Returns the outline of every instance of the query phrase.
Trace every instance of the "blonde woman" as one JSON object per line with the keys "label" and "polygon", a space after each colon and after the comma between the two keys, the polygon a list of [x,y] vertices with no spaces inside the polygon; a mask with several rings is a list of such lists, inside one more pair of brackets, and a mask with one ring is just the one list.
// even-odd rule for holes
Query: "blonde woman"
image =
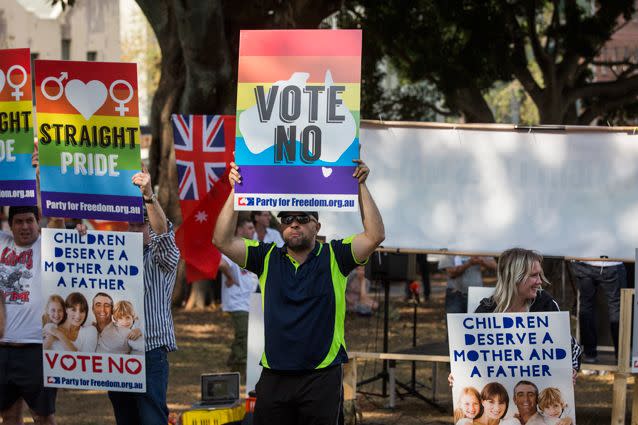
{"label": "blonde woman", "polygon": [[[541,266],[543,258],[540,254],[534,251],[521,248],[513,248],[505,251],[499,256],[497,268],[497,281],[494,295],[488,298],[483,299],[474,313],[515,313],[560,311],[557,303],[542,287],[550,284],[544,274]],[[574,379],[580,367],[580,359],[582,352],[580,345],[572,338],[572,366],[574,370]]]}
{"label": "blonde woman", "polygon": [[[548,293],[543,290],[543,285],[549,285],[541,266],[543,258],[538,252],[521,248],[513,248],[505,251],[499,256],[497,268],[497,281],[494,295],[481,301],[474,313],[515,313],[560,311],[557,303]],[[572,336],[571,340],[573,376],[574,384],[580,365],[580,360],[583,350]],[[454,381],[452,373],[448,377],[448,381],[451,387]]]}

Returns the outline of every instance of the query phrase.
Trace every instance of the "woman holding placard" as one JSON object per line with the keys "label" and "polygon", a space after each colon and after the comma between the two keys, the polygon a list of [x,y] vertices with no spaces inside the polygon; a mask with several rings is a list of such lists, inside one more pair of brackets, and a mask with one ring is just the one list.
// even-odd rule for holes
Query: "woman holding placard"
{"label": "woman holding placard", "polygon": [[[481,301],[474,313],[529,313],[559,311],[559,307],[555,300],[542,287],[549,284],[542,270],[542,256],[536,252],[521,248],[513,248],[503,252],[498,259],[497,274],[497,281],[494,295]],[[538,397],[538,387],[530,381],[520,380],[514,388],[514,399],[518,412],[516,416],[505,419],[501,418],[497,420],[493,417],[479,417],[479,421],[491,420],[495,422],[479,422],[475,419],[473,423],[481,423],[505,425],[531,425],[546,424],[544,418],[537,409]],[[581,346],[571,337],[573,378],[575,378],[580,365]],[[572,423],[570,418],[563,418],[556,422],[560,425],[566,425]],[[450,373],[448,380],[451,386],[455,380]],[[484,403],[484,398],[482,393],[483,411],[487,409]]]}
{"label": "woman holding placard", "polygon": [[[558,303],[543,289],[543,285],[549,285],[541,266],[543,258],[540,254],[534,251],[521,248],[513,248],[503,252],[498,259],[496,288],[493,296],[483,299],[474,313],[519,313],[560,311]],[[572,336],[572,363],[574,380],[580,367],[580,360],[582,349]]]}

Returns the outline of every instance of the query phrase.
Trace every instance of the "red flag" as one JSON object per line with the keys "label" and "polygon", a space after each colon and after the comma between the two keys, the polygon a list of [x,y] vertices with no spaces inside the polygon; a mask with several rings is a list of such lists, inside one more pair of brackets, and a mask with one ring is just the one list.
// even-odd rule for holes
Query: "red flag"
{"label": "red flag", "polygon": [[184,221],[176,233],[176,242],[179,247],[187,266],[187,280],[191,282],[196,280],[209,279],[216,276],[221,256],[220,252],[212,245],[212,237],[217,218],[230,193],[231,189],[226,173],[215,185],[214,189],[208,192],[206,196],[194,210],[192,214]]}
{"label": "red flag", "polygon": [[178,178],[179,196],[183,219],[183,223],[176,235],[177,242],[187,266],[187,281],[191,282],[196,280],[211,279],[216,277],[220,254],[212,244],[212,234],[217,217],[230,191],[230,187],[226,173],[233,154],[235,133],[235,116],[205,115],[180,115],[174,114],[172,118]]}

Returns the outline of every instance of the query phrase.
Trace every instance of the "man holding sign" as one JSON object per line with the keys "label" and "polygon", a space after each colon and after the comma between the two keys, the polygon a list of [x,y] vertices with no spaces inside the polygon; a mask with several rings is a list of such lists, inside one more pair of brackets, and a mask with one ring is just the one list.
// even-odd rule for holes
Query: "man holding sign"
{"label": "man holding sign", "polygon": [[42,363],[42,325],[41,314],[43,305],[40,275],[40,258],[39,211],[37,206],[11,206],[8,219],[11,233],[0,232],[0,246],[3,250],[3,255],[0,261],[0,294],[7,304],[7,316],[6,333],[0,341],[0,414],[5,424],[22,423],[21,398],[25,400],[36,423],[54,424],[56,389],[44,387]]}
{"label": "man holding sign", "polygon": [[[167,354],[177,349],[171,310],[171,300],[179,258],[179,251],[175,243],[175,237],[172,224],[168,221],[153,191],[150,174],[145,168],[132,176],[132,183],[140,188],[145,206],[146,215],[141,223],[129,222],[128,231],[142,233],[144,242],[144,295],[146,342],[146,393],[135,393],[109,391],[109,398],[113,406],[117,425],[151,425],[168,423],[168,409],[166,399],[169,369]],[[102,316],[112,314],[112,309],[103,305],[101,308]],[[95,298],[93,306],[95,312],[99,300]],[[102,303],[107,301],[102,296]]]}
{"label": "man holding sign", "polygon": [[317,242],[316,238],[321,226],[316,212],[288,211],[280,213],[285,245],[280,249],[276,245],[241,238],[233,235],[238,214],[233,208],[234,186],[242,181],[238,167],[232,162],[229,177],[233,189],[217,220],[213,243],[231,260],[259,276],[264,309],[265,347],[261,362],[264,369],[256,387],[257,395],[254,424],[296,424],[306,422],[317,424],[336,424],[341,411],[342,389],[342,364],[347,362],[344,337],[346,275],[359,264],[363,264],[385,238],[384,228],[381,216],[365,183],[370,169],[360,160],[355,160],[357,166],[353,175],[359,183],[359,201],[364,229],[362,233],[328,243]]}

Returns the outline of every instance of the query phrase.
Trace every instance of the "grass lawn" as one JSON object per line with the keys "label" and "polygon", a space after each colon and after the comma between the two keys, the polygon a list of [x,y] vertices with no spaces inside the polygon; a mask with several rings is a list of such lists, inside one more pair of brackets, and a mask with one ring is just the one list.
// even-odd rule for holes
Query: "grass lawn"
{"label": "grass lawn", "polygon": [[[177,338],[180,350],[169,355],[171,368],[168,397],[170,410],[178,413],[187,409],[199,398],[199,374],[227,371],[225,364],[232,338],[232,329],[229,317],[217,310],[189,312],[180,309],[174,311]],[[397,408],[393,410],[383,408],[387,401],[379,397],[359,394],[358,403],[364,424],[399,424],[403,425],[430,424],[452,424],[450,395],[445,386],[447,372],[441,372],[439,397],[443,412],[413,397],[397,398]],[[114,424],[110,404],[104,392],[60,390],[58,394],[57,417],[59,424],[70,425]],[[611,396],[613,375],[579,376],[576,387],[577,421],[579,425],[610,425],[611,409]],[[346,319],[346,338],[349,350],[382,352],[382,316],[360,317],[352,315]],[[418,308],[418,344],[443,340],[445,331],[443,305],[443,283],[434,281],[432,299]],[[412,306],[395,296],[391,303],[389,346],[394,350],[411,346],[412,330]],[[359,380],[372,376],[381,369],[381,362],[367,362],[359,366]],[[417,364],[417,380],[430,385],[432,379],[430,369],[426,364]],[[398,362],[397,379],[407,382],[410,378],[410,363]],[[372,393],[381,391],[380,383],[360,387],[363,391]],[[631,390],[627,400],[631,406]]]}

